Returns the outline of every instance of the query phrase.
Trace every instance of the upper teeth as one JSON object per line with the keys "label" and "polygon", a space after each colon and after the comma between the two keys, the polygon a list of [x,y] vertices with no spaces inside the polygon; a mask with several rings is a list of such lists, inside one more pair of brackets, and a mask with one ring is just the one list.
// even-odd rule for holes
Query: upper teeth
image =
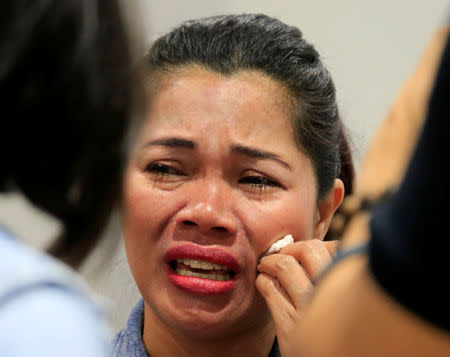
{"label": "upper teeth", "polygon": [[184,258],[180,258],[182,259],[177,259],[177,263],[182,263],[189,266],[193,268],[209,270],[224,270],[226,271],[230,269],[226,267],[226,266],[209,262],[199,260]]}

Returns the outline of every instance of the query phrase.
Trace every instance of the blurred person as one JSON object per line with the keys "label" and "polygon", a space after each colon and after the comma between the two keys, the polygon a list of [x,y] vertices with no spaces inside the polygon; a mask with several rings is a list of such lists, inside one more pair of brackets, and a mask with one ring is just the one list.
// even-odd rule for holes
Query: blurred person
{"label": "blurred person", "polygon": [[123,230],[128,261],[136,283],[143,297],[131,313],[127,326],[113,339],[114,356],[128,357],[163,356],[277,356],[287,348],[283,334],[258,291],[261,287],[256,268],[260,259],[274,242],[289,233],[296,241],[288,247],[289,255],[278,254],[264,258],[273,268],[282,270],[297,287],[294,298],[298,308],[291,313],[302,317],[316,276],[331,260],[335,242],[324,242],[330,222],[345,194],[352,191],[353,167],[343,124],[337,106],[333,81],[314,47],[304,39],[298,29],[266,15],[221,16],[189,21],[158,39],[150,49],[145,60],[151,102],[146,124],[141,132],[125,174],[122,213]]}
{"label": "blurred person", "polygon": [[450,82],[450,47],[449,26],[446,25],[434,34],[417,68],[406,83],[375,137],[363,162],[361,175],[356,182],[356,193],[350,197],[344,213],[349,223],[344,231],[343,241],[333,264],[326,269],[317,285],[311,304],[301,320],[293,322],[282,308],[276,310],[278,297],[269,286],[265,293],[272,302],[272,314],[287,317],[284,324],[289,331],[291,352],[285,356],[409,356],[450,356],[450,317],[448,313],[449,294],[446,285],[448,270],[446,262],[448,251],[448,195],[445,187],[450,181],[449,154]]}
{"label": "blurred person", "polygon": [[[2,105],[2,136],[0,143],[2,162],[0,169],[0,191],[2,195],[12,191],[20,192],[37,208],[57,218],[62,223],[62,232],[50,249],[50,253],[76,269],[95,245],[120,193],[121,176],[127,149],[127,137],[130,133],[130,116],[135,104],[131,71],[130,38],[124,24],[117,1],[73,0],[43,0],[23,1],[9,0],[2,3],[0,19],[1,34],[0,49],[0,86]],[[101,308],[92,300],[88,289],[72,269],[47,255],[27,246],[0,224],[0,356],[109,356],[108,333]]]}

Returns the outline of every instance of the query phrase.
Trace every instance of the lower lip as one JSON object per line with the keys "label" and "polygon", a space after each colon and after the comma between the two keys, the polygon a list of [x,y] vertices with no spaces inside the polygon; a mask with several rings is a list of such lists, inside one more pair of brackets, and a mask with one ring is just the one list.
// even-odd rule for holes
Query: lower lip
{"label": "lower lip", "polygon": [[206,295],[217,295],[224,294],[228,293],[234,289],[236,283],[235,279],[230,280],[226,281],[219,281],[195,277],[189,276],[185,276],[177,274],[173,269],[169,267],[168,270],[168,277],[171,283],[177,287],[181,289],[192,293]]}

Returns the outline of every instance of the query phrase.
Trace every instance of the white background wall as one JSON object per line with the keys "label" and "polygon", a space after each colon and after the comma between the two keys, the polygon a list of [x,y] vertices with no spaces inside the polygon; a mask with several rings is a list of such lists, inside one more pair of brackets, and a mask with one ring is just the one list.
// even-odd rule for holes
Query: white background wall
{"label": "white background wall", "polygon": [[[448,0],[382,0],[375,1],[355,0],[227,0],[223,1],[203,0],[138,0],[139,9],[136,13],[136,24],[140,22],[147,43],[183,20],[226,13],[260,12],[277,17],[284,21],[301,29],[306,39],[314,44],[320,52],[336,83],[342,116],[350,130],[357,163],[366,149],[367,144],[406,78],[415,67],[428,40],[435,29],[449,18],[450,9]],[[101,250],[110,245],[106,242],[90,259],[84,267],[83,272],[96,290],[110,298],[117,306],[111,315],[114,331],[123,326],[130,309],[139,297],[128,271],[122,245],[117,246],[115,253],[108,249],[102,261]],[[0,197],[0,221],[25,239],[39,246],[43,246],[47,240],[59,228],[56,224],[30,209],[25,202],[15,195]],[[115,218],[106,234],[108,239],[121,239],[120,225]],[[128,0],[122,0],[126,7]]]}

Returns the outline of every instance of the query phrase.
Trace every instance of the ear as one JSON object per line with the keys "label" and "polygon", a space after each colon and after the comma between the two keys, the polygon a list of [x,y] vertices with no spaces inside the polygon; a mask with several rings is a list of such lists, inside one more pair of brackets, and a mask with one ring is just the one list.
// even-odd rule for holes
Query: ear
{"label": "ear", "polygon": [[323,240],[328,229],[332,219],[335,212],[342,202],[343,200],[345,190],[343,182],[339,179],[335,179],[335,182],[332,189],[329,192],[317,205],[317,219],[315,223],[314,234],[314,239],[318,239]]}

